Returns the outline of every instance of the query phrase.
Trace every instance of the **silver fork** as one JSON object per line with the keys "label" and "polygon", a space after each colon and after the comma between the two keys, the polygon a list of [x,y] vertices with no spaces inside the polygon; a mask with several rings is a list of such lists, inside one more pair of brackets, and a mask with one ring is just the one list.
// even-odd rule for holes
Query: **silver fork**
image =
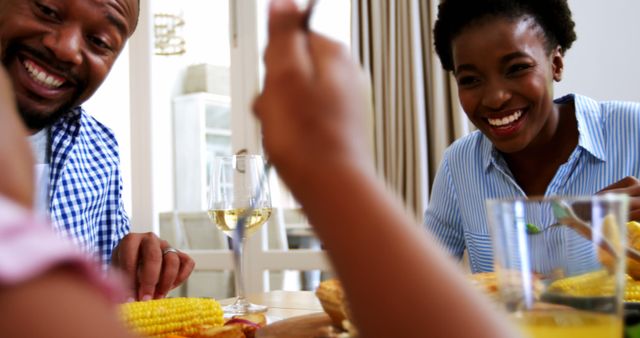
{"label": "silver fork", "polygon": [[[548,229],[554,227],[566,225],[587,239],[592,240],[593,236],[591,226],[575,214],[572,207],[561,201],[551,201],[554,215],[558,221],[547,228]],[[612,243],[606,238],[602,237],[598,244],[601,248],[615,257],[619,257]],[[640,262],[640,252],[628,246],[624,248],[627,257],[639,262]]]}
{"label": "silver fork", "polygon": [[[238,218],[236,227],[233,234],[232,238],[234,257],[240,253],[235,250],[241,248],[242,241],[244,237],[245,225],[247,220],[253,213],[256,209],[256,202],[257,198],[250,198],[249,204],[247,208],[240,214]],[[271,166],[270,162],[265,162],[262,174],[259,180],[255,190],[252,196],[260,197],[262,193],[270,172]]]}

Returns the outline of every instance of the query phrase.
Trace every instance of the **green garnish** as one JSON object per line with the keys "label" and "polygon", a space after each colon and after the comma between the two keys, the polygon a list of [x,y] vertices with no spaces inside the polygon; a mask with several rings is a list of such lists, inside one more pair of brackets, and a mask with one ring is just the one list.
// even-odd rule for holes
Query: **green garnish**
{"label": "green garnish", "polygon": [[527,223],[526,226],[526,230],[527,234],[537,234],[541,232],[541,231],[537,226],[530,223]]}

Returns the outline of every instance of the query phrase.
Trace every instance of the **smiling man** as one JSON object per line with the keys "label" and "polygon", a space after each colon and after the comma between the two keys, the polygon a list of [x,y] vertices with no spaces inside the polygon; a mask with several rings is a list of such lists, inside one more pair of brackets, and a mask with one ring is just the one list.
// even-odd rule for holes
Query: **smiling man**
{"label": "smiling man", "polygon": [[188,277],[194,266],[193,260],[185,254],[170,248],[169,244],[151,233],[141,234],[129,233],[130,226],[121,198],[122,187],[117,143],[111,131],[88,114],[80,107],[101,85],[137,24],[139,5],[138,0],[0,0],[0,48],[2,61],[12,80],[19,110],[24,122],[32,134],[31,139],[35,154],[40,187],[48,186],[40,202],[48,208],[55,227],[98,258],[101,262],[122,268],[129,280],[134,298],[145,299],[161,297]]}

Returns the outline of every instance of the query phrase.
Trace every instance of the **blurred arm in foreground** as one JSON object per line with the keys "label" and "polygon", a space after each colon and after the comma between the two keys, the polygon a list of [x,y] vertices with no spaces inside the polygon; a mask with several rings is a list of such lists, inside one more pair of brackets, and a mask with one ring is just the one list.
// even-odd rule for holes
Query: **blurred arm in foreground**
{"label": "blurred arm in foreground", "polygon": [[73,245],[62,240],[53,233],[50,226],[33,215],[33,161],[27,140],[27,133],[16,112],[13,93],[4,69],[0,66],[0,314],[0,335],[13,338],[54,337],[83,337],[130,337],[118,320],[113,304],[107,295],[118,293],[102,279],[99,270],[85,259]]}
{"label": "blurred arm in foreground", "polygon": [[503,318],[489,309],[490,305],[472,289],[453,263],[405,212],[400,202],[385,190],[384,183],[376,177],[363,128],[367,105],[367,87],[362,73],[342,46],[304,28],[304,13],[297,8],[293,0],[273,0],[270,8],[269,41],[265,56],[266,69],[265,90],[255,103],[255,111],[262,124],[265,150],[285,182],[293,191],[325,245],[347,293],[357,326],[364,337],[424,337],[467,337],[470,331],[477,337],[515,337]]}

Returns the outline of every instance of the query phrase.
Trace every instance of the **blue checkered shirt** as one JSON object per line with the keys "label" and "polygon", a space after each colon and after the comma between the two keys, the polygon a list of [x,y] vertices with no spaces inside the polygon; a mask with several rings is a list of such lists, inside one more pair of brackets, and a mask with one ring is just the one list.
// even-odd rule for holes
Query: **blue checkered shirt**
{"label": "blue checkered shirt", "polygon": [[[493,271],[492,248],[485,207],[485,200],[491,198],[526,197],[511,173],[505,160],[481,132],[477,131],[456,141],[447,149],[434,181],[431,199],[425,214],[425,225],[439,240],[453,256],[460,258],[465,248],[468,249],[471,271],[476,272]],[[603,188],[628,176],[640,177],[640,103],[610,101],[598,102],[580,95],[568,95],[556,101],[574,101],[579,134],[578,145],[565,163],[561,165],[546,189],[545,196],[557,196],[592,195]],[[542,214],[533,224],[551,225],[555,220],[551,214]]]}
{"label": "blue checkered shirt", "polygon": [[112,131],[84,112],[81,107],[72,110],[51,127],[50,188],[49,194],[51,218],[55,228],[100,260],[105,266],[109,264],[112,251],[119,241],[129,232],[130,224],[124,209],[121,196],[122,184],[119,162],[118,146]]}

